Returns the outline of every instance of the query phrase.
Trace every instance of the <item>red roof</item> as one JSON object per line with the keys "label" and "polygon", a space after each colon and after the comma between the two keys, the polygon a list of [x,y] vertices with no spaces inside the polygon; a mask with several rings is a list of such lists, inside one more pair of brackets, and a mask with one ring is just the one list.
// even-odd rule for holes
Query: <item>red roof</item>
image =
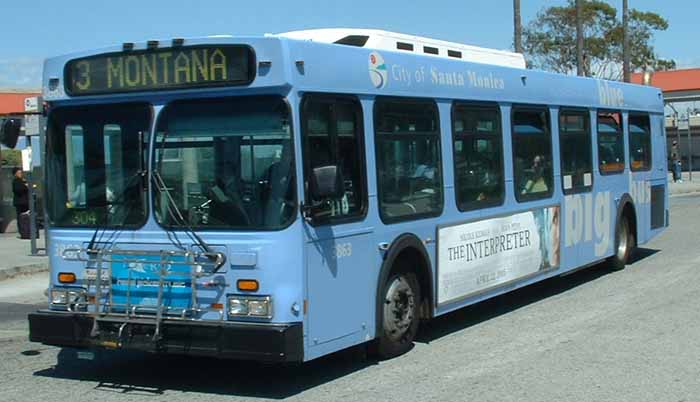
{"label": "red roof", "polygon": [[[687,91],[700,90],[700,69],[687,69],[685,70],[675,70],[654,72],[651,77],[651,86],[658,87],[665,93],[677,91]],[[633,73],[631,79],[632,83],[642,84],[643,78],[643,73]]]}
{"label": "red roof", "polygon": [[39,93],[31,92],[4,92],[0,91],[0,114],[17,113],[24,112],[25,109],[24,104],[25,98],[39,96]]}

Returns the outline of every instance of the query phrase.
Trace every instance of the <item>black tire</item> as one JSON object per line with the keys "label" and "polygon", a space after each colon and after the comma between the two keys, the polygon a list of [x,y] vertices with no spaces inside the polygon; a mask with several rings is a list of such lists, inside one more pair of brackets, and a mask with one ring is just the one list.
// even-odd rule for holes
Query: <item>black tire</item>
{"label": "black tire", "polygon": [[612,271],[617,271],[624,269],[631,257],[633,253],[636,243],[635,235],[631,223],[627,217],[624,214],[617,223],[615,234],[615,253],[609,260],[609,265]]}
{"label": "black tire", "polygon": [[404,354],[412,348],[415,337],[417,333],[420,320],[420,303],[421,299],[420,288],[416,275],[412,272],[393,272],[382,286],[381,298],[376,302],[381,304],[379,309],[381,316],[379,321],[380,326],[377,330],[377,337],[371,350],[380,358],[387,359]]}

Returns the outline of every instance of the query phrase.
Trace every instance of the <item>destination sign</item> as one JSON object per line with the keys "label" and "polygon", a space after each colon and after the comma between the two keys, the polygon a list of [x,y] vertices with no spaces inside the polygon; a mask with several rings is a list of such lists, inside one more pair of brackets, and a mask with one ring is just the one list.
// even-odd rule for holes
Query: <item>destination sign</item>
{"label": "destination sign", "polygon": [[65,84],[67,93],[73,96],[143,91],[166,90],[201,87],[249,84],[253,79],[255,71],[255,57],[250,47],[239,45],[223,45],[219,46],[201,46],[133,51],[92,56],[68,62],[65,69]]}

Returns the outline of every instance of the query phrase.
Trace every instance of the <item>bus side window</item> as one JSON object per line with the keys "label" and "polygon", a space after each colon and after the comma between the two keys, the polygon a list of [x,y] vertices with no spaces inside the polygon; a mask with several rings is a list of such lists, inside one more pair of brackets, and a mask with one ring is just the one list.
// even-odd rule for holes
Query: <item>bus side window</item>
{"label": "bus side window", "polygon": [[[320,222],[364,216],[366,208],[366,195],[364,173],[364,156],[361,106],[355,100],[345,97],[307,95],[303,102],[302,115],[303,133],[305,188],[307,201],[311,205],[314,220]],[[338,164],[343,179],[344,196],[336,200],[312,200],[308,190],[309,176],[314,168]]]}
{"label": "bus side window", "polygon": [[549,118],[549,112],[545,109],[523,108],[515,108],[513,114],[512,124],[513,130],[513,144],[514,180],[516,199],[520,202],[549,198],[553,191],[553,180],[551,142]]}
{"label": "bus side window", "polygon": [[632,171],[646,171],[651,169],[652,152],[651,145],[651,128],[649,114],[630,114],[629,119],[629,141],[630,163]]}
{"label": "bus side window", "polygon": [[592,142],[590,126],[590,112],[581,110],[562,110],[559,115],[559,132],[561,163],[562,187],[565,194],[577,193],[591,190],[593,177],[592,172]]}
{"label": "bus side window", "polygon": [[600,111],[597,116],[598,145],[599,165],[600,173],[604,175],[620,173],[624,171],[624,165],[625,161],[624,154],[624,139],[622,127],[622,114],[619,112],[608,112]]}
{"label": "bus side window", "polygon": [[452,116],[454,152],[455,184],[457,205],[460,211],[466,211],[503,204],[504,196],[503,152],[499,109],[497,105],[490,106],[482,105],[454,104]]}
{"label": "bus side window", "polygon": [[388,223],[439,215],[442,211],[443,205],[442,174],[440,152],[440,137],[438,111],[434,101],[388,98],[380,99],[375,102],[374,116],[377,169],[380,215],[383,221]]}

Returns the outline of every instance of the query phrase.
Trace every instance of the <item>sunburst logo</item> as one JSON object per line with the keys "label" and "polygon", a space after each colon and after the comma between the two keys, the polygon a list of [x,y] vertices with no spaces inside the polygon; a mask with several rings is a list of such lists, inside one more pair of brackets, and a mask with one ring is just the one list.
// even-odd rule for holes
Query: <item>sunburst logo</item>
{"label": "sunburst logo", "polygon": [[388,72],[383,58],[380,54],[376,52],[372,52],[369,57],[369,73],[371,81],[376,88],[380,89],[386,86],[388,77]]}

